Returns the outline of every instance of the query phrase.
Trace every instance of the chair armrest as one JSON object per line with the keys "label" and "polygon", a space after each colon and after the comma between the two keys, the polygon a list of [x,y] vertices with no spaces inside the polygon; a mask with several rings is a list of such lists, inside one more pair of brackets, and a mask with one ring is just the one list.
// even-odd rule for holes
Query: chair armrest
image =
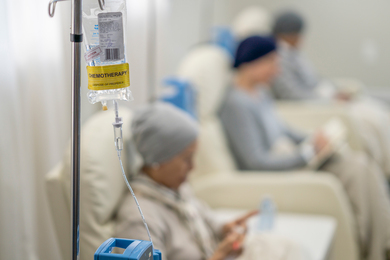
{"label": "chair armrest", "polygon": [[305,102],[287,101],[278,101],[276,104],[278,115],[287,123],[291,126],[306,132],[312,132],[324,125],[329,119],[336,117],[340,119],[344,123],[347,128],[348,137],[348,142],[351,148],[359,151],[363,150],[363,145],[358,133],[355,129],[354,124],[350,116],[348,116],[348,110],[344,104],[335,102],[317,102],[309,101]]}
{"label": "chair armrest", "polygon": [[192,183],[195,192],[198,197],[206,202],[213,208],[223,208],[254,209],[258,208],[261,198],[266,195],[270,195],[277,205],[279,211],[310,214],[319,214],[332,216],[336,219],[338,226],[335,236],[334,244],[331,255],[331,259],[358,259],[358,250],[356,240],[356,234],[352,212],[343,188],[338,180],[330,174],[314,172],[301,172],[296,172],[281,173],[253,172],[238,172],[231,174],[218,173],[198,178]]}

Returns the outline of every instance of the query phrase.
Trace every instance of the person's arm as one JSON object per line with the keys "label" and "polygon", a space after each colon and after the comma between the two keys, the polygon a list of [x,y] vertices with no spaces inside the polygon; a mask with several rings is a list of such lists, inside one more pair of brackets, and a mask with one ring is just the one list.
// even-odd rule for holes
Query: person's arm
{"label": "person's arm", "polygon": [[235,220],[224,224],[223,229],[223,234],[226,235],[232,232],[234,232],[235,229],[240,227],[243,228],[243,229],[246,234],[247,228],[247,223],[248,219],[254,216],[259,214],[259,211],[257,210],[253,210],[246,213],[246,214],[236,219]]}
{"label": "person's arm", "polygon": [[293,140],[295,144],[299,144],[303,142],[308,136],[308,135],[297,129],[295,129],[286,124],[279,116],[276,112],[276,109],[274,101],[271,95],[269,95],[267,91],[266,94],[266,99],[265,99],[268,104],[269,108],[269,113],[273,113],[272,114],[276,121],[278,119],[278,123],[283,130],[284,134],[292,140]]}
{"label": "person's arm", "polygon": [[293,64],[291,64],[286,61],[281,61],[281,70],[279,74],[275,79],[272,84],[272,90],[278,99],[295,100],[299,100],[312,99],[319,98],[319,95],[315,92],[316,83],[312,83],[312,85],[305,81],[301,76],[296,73],[296,69]]}
{"label": "person's arm", "polygon": [[245,234],[233,232],[229,234],[222,240],[222,242],[218,244],[217,248],[214,253],[208,260],[223,260],[227,258],[229,256],[237,256],[241,254],[243,249],[243,243],[245,238]]}
{"label": "person's arm", "polygon": [[268,99],[268,101],[270,105],[270,113],[273,113],[275,120],[278,120],[278,123],[283,130],[284,135],[288,137],[291,140],[297,145],[300,145],[299,150],[299,152],[304,159],[306,163],[308,163],[312,160],[316,153],[315,146],[309,142],[304,142],[309,136],[301,131],[298,130],[290,127],[284,122],[280,118],[275,112],[276,110],[272,99]]}
{"label": "person's arm", "polygon": [[284,125],[284,132],[286,136],[287,136],[297,144],[299,144],[303,142],[307,137],[308,139],[308,135],[304,133],[303,132],[296,129],[294,129],[285,124]]}
{"label": "person's arm", "polygon": [[205,203],[197,198],[188,182],[185,183],[180,186],[180,193],[186,200],[191,201],[191,202],[197,209],[201,216],[205,221],[211,229],[214,234],[219,240],[222,239],[222,230],[223,226],[225,223],[217,220],[217,218],[214,211]]}
{"label": "person's arm", "polygon": [[260,130],[257,126],[248,109],[246,109],[245,104],[237,102],[228,102],[221,111],[220,116],[223,125],[232,150],[241,163],[244,170],[265,171],[279,171],[290,170],[305,166],[307,162],[299,152],[289,155],[281,156],[273,155],[267,150],[265,145],[262,140]]}
{"label": "person's arm", "polygon": [[214,213],[207,204],[203,203],[202,201],[196,200],[196,205],[200,212],[202,216],[213,232],[218,238],[218,239],[222,239],[224,234],[223,231],[223,227],[225,223],[217,220]]}
{"label": "person's arm", "polygon": [[224,259],[228,256],[237,256],[241,254],[243,250],[243,242],[245,238],[247,231],[247,225],[246,223],[249,218],[259,213],[255,210],[250,212],[249,212],[243,216],[231,222],[224,225],[222,230],[224,239],[222,241],[218,246],[212,257],[208,260],[220,260]]}
{"label": "person's arm", "polygon": [[295,76],[291,75],[293,73],[288,72],[284,72],[281,74],[273,81],[272,85],[274,94],[278,99],[293,100],[302,100],[320,98],[314,90],[307,89],[303,89],[300,82],[296,78]]}

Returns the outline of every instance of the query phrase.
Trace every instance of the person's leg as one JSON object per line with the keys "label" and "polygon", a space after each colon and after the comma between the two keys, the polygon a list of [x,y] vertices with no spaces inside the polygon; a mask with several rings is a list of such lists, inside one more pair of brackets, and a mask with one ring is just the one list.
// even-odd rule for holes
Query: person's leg
{"label": "person's leg", "polygon": [[374,100],[368,98],[364,98],[354,102],[349,107],[349,113],[356,130],[360,136],[367,153],[378,162],[386,176],[390,178],[390,116],[389,109]]}
{"label": "person's leg", "polygon": [[333,173],[341,182],[344,187],[350,201],[356,222],[356,227],[358,231],[360,246],[361,244],[361,253],[364,255],[366,251],[366,246],[368,242],[369,226],[370,219],[369,212],[369,200],[367,195],[368,191],[366,175],[361,173],[361,160],[348,154],[353,153],[349,149],[341,153],[336,155],[321,168],[321,170]]}
{"label": "person's leg", "polygon": [[385,250],[390,248],[390,209],[389,194],[388,189],[387,182],[385,178],[373,160],[369,160],[368,164],[369,174],[368,178],[369,194],[366,194],[369,196],[371,217],[371,250],[369,253],[369,259],[385,259]]}
{"label": "person's leg", "polygon": [[381,170],[375,162],[364,154],[354,152],[347,148],[340,153],[325,165],[322,170],[330,172],[336,175],[342,183],[350,200],[355,216],[358,229],[362,252],[369,260],[380,260],[385,259],[385,251],[389,244],[390,238],[390,202],[385,179]]}

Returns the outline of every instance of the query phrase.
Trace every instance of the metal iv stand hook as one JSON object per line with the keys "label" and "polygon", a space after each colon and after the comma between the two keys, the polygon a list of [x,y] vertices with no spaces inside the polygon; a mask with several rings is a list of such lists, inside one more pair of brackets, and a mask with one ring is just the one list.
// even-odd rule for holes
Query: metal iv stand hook
{"label": "metal iv stand hook", "polygon": [[[67,1],[69,0],[50,0],[49,4],[48,5],[48,13],[50,17],[54,17],[56,6],[57,2],[62,2]],[[104,10],[105,8],[105,0],[98,0],[99,6],[101,10]]]}

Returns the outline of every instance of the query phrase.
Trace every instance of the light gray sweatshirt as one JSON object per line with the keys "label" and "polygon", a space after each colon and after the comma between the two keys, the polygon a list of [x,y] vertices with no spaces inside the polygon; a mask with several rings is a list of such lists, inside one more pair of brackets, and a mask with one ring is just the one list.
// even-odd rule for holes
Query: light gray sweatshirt
{"label": "light gray sweatshirt", "polygon": [[280,73],[275,79],[272,84],[272,91],[275,97],[278,99],[299,100],[306,99],[320,98],[316,92],[316,88],[319,84],[320,80],[312,65],[307,60],[300,51],[289,46],[285,43],[281,42],[278,47],[278,53],[280,57]]}
{"label": "light gray sweatshirt", "polygon": [[282,137],[287,137],[295,143],[299,144],[305,139],[305,135],[294,131],[286,126],[277,116],[273,106],[272,98],[265,92],[259,91],[258,95],[252,96],[240,89],[233,87],[228,90],[219,112],[220,119],[224,128],[229,144],[231,150],[238,166],[242,170],[258,170],[280,171],[296,169],[305,166],[307,162],[304,157],[299,151],[288,155],[275,155],[271,153],[271,149],[277,140]]}

